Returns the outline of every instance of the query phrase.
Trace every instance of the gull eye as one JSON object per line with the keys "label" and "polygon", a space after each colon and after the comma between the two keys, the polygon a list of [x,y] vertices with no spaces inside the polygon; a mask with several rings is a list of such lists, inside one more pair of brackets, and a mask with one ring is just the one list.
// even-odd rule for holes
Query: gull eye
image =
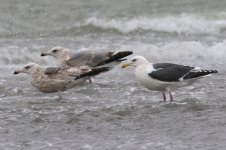
{"label": "gull eye", "polygon": [[53,53],[55,53],[59,51],[55,49],[56,50],[52,50]]}
{"label": "gull eye", "polygon": [[26,66],[25,69],[27,70],[31,68],[31,66]]}
{"label": "gull eye", "polygon": [[136,62],[138,60],[136,59],[132,59],[132,62]]}

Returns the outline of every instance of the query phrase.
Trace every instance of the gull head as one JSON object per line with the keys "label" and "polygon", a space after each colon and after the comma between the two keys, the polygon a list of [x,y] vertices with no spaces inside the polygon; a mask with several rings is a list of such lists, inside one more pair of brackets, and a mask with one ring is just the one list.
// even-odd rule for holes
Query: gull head
{"label": "gull head", "polygon": [[55,47],[51,49],[46,51],[47,52],[43,52],[42,51],[41,56],[52,56],[56,58],[63,57],[61,56],[66,55],[64,54],[69,52],[69,50],[62,47]]}
{"label": "gull head", "polygon": [[128,60],[128,62],[122,65],[122,68],[125,68],[129,66],[134,66],[135,67],[146,64],[149,64],[148,60],[142,56],[136,56]]}
{"label": "gull head", "polygon": [[14,75],[15,74],[23,73],[30,74],[36,70],[37,68],[41,68],[39,67],[41,66],[35,63],[30,63],[28,64],[24,67],[20,69],[16,69],[18,70],[14,71]]}

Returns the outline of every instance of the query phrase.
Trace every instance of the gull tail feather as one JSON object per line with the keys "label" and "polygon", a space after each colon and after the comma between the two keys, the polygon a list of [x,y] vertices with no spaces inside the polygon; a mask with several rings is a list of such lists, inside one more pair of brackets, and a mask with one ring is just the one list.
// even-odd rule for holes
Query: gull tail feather
{"label": "gull tail feather", "polygon": [[127,59],[121,59],[132,54],[134,53],[131,51],[122,51],[120,52],[116,52],[118,53],[111,55],[113,56],[109,56],[111,57],[103,61],[96,65],[97,66],[101,66],[109,63],[116,62],[120,62],[125,60]]}
{"label": "gull tail feather", "polygon": [[183,79],[188,79],[195,78],[199,77],[204,76],[215,73],[219,73],[218,72],[217,70],[194,70],[190,72],[185,76],[184,75]]}
{"label": "gull tail feather", "polygon": [[105,72],[109,71],[111,69],[108,67],[102,67],[100,68],[95,68],[91,69],[91,71],[84,73],[76,77],[75,80],[81,79],[81,78],[94,76],[99,74]]}

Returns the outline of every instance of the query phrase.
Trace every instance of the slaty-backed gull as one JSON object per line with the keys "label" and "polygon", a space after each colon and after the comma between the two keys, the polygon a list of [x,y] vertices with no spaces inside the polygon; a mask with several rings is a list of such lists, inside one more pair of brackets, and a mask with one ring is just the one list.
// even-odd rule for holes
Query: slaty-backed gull
{"label": "slaty-backed gull", "polygon": [[194,67],[187,66],[169,63],[157,63],[153,64],[148,61],[147,59],[142,56],[136,56],[132,58],[131,58],[128,63],[123,64],[122,67],[123,68],[130,66],[134,66],[135,68],[135,75],[141,84],[145,87],[151,90],[157,91],[161,91],[163,95],[163,101],[166,101],[166,97],[165,92],[168,92],[170,96],[170,101],[173,101],[173,97],[171,93],[171,89],[172,90],[192,84],[193,82],[201,77],[214,73],[218,73],[217,72],[216,70],[202,70],[198,68]]}
{"label": "slaty-backed gull", "polygon": [[58,92],[59,96],[59,100],[62,100],[62,96],[61,96],[60,92],[65,91],[74,87],[85,81],[83,80],[87,80],[87,77],[93,76],[103,72],[105,72],[109,70],[109,68],[107,67],[94,68],[90,69],[84,68],[66,67],[45,68],[44,68],[38,64],[34,63],[29,63],[24,67],[15,71],[14,74],[25,73],[30,75],[30,78],[31,84],[41,92],[46,93],[51,93]]}

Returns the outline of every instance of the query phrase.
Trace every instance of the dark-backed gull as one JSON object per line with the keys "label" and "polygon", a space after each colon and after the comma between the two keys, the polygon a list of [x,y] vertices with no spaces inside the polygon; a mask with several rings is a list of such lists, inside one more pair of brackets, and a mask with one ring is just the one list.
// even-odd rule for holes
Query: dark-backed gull
{"label": "dark-backed gull", "polygon": [[142,56],[136,56],[132,58],[131,58],[128,63],[122,65],[122,69],[123,68],[130,66],[134,66],[135,68],[135,75],[141,84],[145,87],[151,90],[157,91],[161,91],[163,95],[163,101],[166,101],[166,97],[165,92],[168,92],[170,96],[170,101],[173,101],[173,97],[171,93],[172,90],[192,84],[193,82],[199,78],[213,73],[217,73],[217,71],[215,70],[202,70],[198,68],[194,67],[187,66],[169,63],[157,63],[153,64],[148,61],[147,59]]}
{"label": "dark-backed gull", "polygon": [[59,96],[59,100],[62,100],[62,96],[61,96],[60,92],[65,91],[74,87],[85,81],[83,80],[87,80],[87,77],[93,76],[98,74],[104,72],[108,71],[110,69],[108,67],[92,68],[93,69],[84,68],[66,67],[45,68],[44,68],[38,64],[34,63],[29,63],[24,67],[15,71],[14,74],[25,73],[30,75],[30,78],[31,84],[41,92],[46,93],[51,93],[58,92]]}

